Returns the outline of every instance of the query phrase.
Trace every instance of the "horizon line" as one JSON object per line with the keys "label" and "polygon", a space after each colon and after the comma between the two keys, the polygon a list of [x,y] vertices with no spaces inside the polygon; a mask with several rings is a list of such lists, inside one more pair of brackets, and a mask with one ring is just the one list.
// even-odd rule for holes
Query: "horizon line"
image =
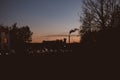
{"label": "horizon line", "polygon": [[[45,36],[39,36],[42,37],[68,37],[69,35],[47,35]],[[70,35],[70,36],[75,37],[73,36],[79,37],[81,35]]]}

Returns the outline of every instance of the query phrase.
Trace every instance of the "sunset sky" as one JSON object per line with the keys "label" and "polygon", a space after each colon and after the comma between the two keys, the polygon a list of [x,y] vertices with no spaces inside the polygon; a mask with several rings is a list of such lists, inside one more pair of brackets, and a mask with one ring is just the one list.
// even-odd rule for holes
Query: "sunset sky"
{"label": "sunset sky", "polygon": [[[79,18],[81,10],[81,0],[0,0],[0,24],[7,25],[11,25],[16,22],[17,22],[19,27],[20,26],[28,25],[33,33],[33,42],[42,42],[44,40],[54,40],[58,39],[69,38],[66,36],[59,36],[62,35],[68,35],[68,34],[70,30],[75,28],[79,28],[80,26]],[[71,38],[73,42],[78,42],[80,37],[75,37],[77,36]],[[78,34],[78,32],[77,32],[73,34]]]}

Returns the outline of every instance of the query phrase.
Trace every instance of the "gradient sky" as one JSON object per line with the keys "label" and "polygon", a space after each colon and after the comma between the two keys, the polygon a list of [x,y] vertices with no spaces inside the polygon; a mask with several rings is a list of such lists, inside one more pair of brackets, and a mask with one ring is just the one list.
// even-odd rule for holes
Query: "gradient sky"
{"label": "gradient sky", "polygon": [[[16,22],[18,23],[18,26],[28,25],[31,29],[31,30],[34,34],[33,35],[33,42],[40,42],[44,40],[48,40],[63,39],[63,36],[51,36],[54,35],[67,35],[69,31],[70,30],[75,28],[79,28],[80,24],[79,20],[79,16],[81,9],[81,0],[0,0],[0,24],[9,25],[11,25]],[[80,37],[74,37],[73,40],[74,40],[73,42],[80,40],[78,38]],[[49,38],[48,36],[49,34]]]}

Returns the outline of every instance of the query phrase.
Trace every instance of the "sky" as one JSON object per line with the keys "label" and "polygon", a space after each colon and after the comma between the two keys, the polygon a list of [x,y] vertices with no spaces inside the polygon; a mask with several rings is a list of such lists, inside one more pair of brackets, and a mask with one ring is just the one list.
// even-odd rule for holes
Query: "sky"
{"label": "sky", "polygon": [[[56,36],[59,35],[68,35],[68,34],[71,29],[78,28],[80,27],[79,16],[81,15],[79,15],[81,11],[81,0],[0,0],[0,24],[7,25],[11,25],[16,22],[18,23],[18,26],[23,26],[28,25],[33,33],[34,33],[32,37],[34,43],[35,42],[42,42],[44,40],[53,40],[67,38],[66,36]],[[80,38],[75,36],[71,38],[72,42],[78,42]],[[77,35],[79,33],[77,32],[73,34]]]}

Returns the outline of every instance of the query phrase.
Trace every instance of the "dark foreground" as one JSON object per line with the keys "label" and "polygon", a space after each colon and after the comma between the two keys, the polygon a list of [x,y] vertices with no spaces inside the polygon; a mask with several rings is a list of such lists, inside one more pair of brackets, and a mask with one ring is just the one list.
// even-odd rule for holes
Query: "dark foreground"
{"label": "dark foreground", "polygon": [[[103,77],[101,76],[107,77],[104,79],[108,79],[108,77],[112,77],[109,75],[113,74],[112,75],[118,72],[119,66],[119,47],[112,47],[106,48],[106,46],[100,47],[91,47],[79,46],[75,46],[71,48],[70,48],[67,50],[60,52],[50,52],[36,53],[29,54],[27,53],[19,53],[7,55],[1,55],[0,60],[0,68],[2,73],[5,77],[6,75],[8,76],[3,78],[7,78],[9,76],[14,78],[16,77],[24,80],[26,76],[27,77],[26,79],[30,78],[34,79],[38,78],[51,79],[51,78],[56,80],[60,79],[61,80],[66,80],[71,79],[73,80],[80,79],[84,78],[86,80],[86,78],[89,79],[97,79]],[[23,55],[23,54],[27,54],[28,55]],[[115,77],[114,78],[115,80]]]}
{"label": "dark foreground", "polygon": [[[66,80],[71,79],[73,80],[82,79],[84,78],[85,80],[88,79],[94,79],[99,78],[103,79],[102,77],[106,77],[105,79],[107,79],[113,76],[109,76],[116,73],[117,73],[119,68],[119,58],[118,54],[114,53],[114,54],[105,53],[107,54],[97,54],[78,53],[74,53],[66,56],[10,56],[4,57],[4,56],[0,58],[0,68],[3,75],[4,73],[4,79],[10,77],[8,78],[23,79],[29,79],[27,78],[34,79],[45,79]],[[113,79],[115,79],[114,76]]]}

